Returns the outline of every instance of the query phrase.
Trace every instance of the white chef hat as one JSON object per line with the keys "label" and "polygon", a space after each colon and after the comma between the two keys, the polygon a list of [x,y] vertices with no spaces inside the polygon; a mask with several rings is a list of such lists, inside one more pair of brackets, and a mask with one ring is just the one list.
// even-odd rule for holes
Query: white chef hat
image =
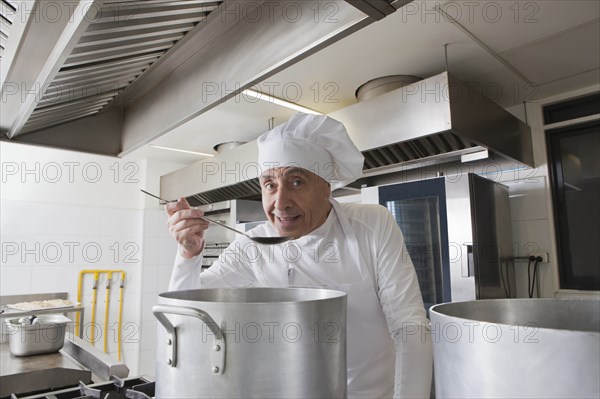
{"label": "white chef hat", "polygon": [[332,190],[346,185],[358,179],[362,174],[364,157],[351,140],[343,124],[327,116],[297,113],[286,122],[263,134],[258,138],[259,162],[262,171],[277,167],[299,167],[312,172],[324,179],[330,184]]}

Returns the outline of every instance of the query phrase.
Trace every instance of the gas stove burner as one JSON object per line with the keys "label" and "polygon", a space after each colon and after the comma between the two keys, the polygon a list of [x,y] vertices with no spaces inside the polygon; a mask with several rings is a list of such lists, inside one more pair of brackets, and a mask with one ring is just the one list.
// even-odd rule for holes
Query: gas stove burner
{"label": "gas stove burner", "polygon": [[151,399],[155,394],[155,382],[147,382],[142,384],[136,385],[129,389],[125,390],[126,398],[133,399]]}
{"label": "gas stove burner", "polygon": [[90,384],[86,384],[80,381],[78,386],[66,389],[38,394],[31,396],[25,396],[12,394],[10,399],[123,399],[127,398],[132,399],[150,399],[154,397],[155,387],[155,383],[143,377],[122,379],[112,376],[109,382]]}

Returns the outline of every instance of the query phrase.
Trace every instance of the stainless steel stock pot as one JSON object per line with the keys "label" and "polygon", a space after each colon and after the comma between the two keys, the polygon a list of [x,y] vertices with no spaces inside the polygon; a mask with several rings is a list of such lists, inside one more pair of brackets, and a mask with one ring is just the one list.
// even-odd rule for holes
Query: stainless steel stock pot
{"label": "stainless steel stock pot", "polygon": [[436,305],[430,309],[432,338],[434,345],[434,357],[436,397],[443,398],[600,398],[600,300],[544,299],[500,299],[452,303]]}
{"label": "stainless steel stock pot", "polygon": [[159,322],[156,375],[156,396],[162,398],[342,398],[346,396],[346,293],[322,289],[286,288],[241,288],[237,289],[204,289],[161,293],[153,312]]}

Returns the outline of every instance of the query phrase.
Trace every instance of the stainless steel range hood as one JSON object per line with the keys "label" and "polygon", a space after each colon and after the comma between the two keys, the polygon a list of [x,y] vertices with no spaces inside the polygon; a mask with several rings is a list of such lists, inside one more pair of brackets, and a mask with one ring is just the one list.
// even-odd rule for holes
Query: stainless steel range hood
{"label": "stainless steel range hood", "polygon": [[[0,72],[0,90],[3,101],[0,116],[0,140],[4,140],[109,155],[122,156],[138,149],[259,82],[346,36],[394,12],[411,0],[335,0],[329,4],[336,7],[335,20],[309,18],[316,2],[293,2],[294,10],[305,18],[291,21],[285,11],[289,2],[229,0],[28,0],[11,3],[8,19],[13,21],[9,35],[0,45],[3,49]],[[206,87],[219,82],[218,94]]]}
{"label": "stainless steel range hood", "polygon": [[499,106],[486,99],[471,86],[445,72],[334,112],[330,116],[344,123],[352,139],[365,157],[363,172],[365,176],[385,173],[400,166],[403,170],[459,160],[467,155],[487,151],[492,157],[508,159],[529,166],[534,166],[530,127]]}
{"label": "stainless steel range hood", "polygon": [[[487,151],[491,157],[511,160],[527,166],[533,166],[533,155],[530,127],[497,105],[489,101],[471,87],[445,72],[334,112],[330,116],[344,123],[351,137],[365,157],[363,172],[365,177],[459,160],[466,155]],[[170,198],[185,196],[193,204],[197,205],[237,198],[251,198],[260,196],[260,187],[258,183],[257,150],[256,142],[251,142],[209,159],[199,162],[161,177],[161,197]]]}

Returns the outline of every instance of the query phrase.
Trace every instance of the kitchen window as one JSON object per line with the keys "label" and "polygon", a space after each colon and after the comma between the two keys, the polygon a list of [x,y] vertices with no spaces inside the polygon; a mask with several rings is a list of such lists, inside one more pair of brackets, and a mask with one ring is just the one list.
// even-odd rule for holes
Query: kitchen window
{"label": "kitchen window", "polygon": [[[594,120],[584,123],[548,130],[546,134],[548,149],[548,161],[554,209],[560,283],[560,288],[565,289],[590,290],[600,290],[600,229],[600,149],[600,121]],[[596,104],[585,105],[596,114],[600,113],[600,103],[597,95],[587,97]],[[546,108],[544,112],[546,124],[558,122],[547,117],[551,114]],[[581,111],[581,98],[577,106]],[[565,110],[570,104],[565,103]]]}

